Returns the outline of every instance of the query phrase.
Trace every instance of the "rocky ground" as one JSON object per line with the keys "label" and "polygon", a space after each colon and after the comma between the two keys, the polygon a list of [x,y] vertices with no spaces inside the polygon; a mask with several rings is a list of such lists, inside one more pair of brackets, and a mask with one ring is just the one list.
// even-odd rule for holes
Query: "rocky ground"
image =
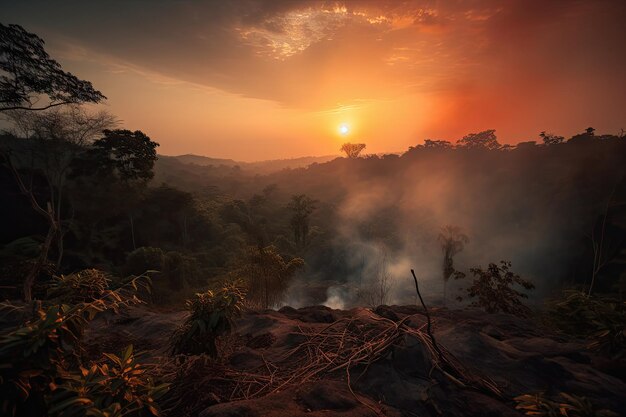
{"label": "rocky ground", "polygon": [[124,315],[95,323],[86,337],[92,352],[113,351],[130,342],[147,353],[146,360],[159,363],[161,371],[173,384],[167,399],[168,415],[213,417],[260,416],[520,416],[515,399],[518,395],[543,393],[546,398],[557,399],[562,392],[587,399],[594,408],[611,410],[620,416],[626,409],[626,377],[622,362],[612,362],[589,353],[584,342],[564,339],[548,331],[534,321],[504,314],[487,314],[477,310],[457,310],[435,309],[431,311],[436,347],[426,331],[426,318],[421,308],[410,306],[382,306],[373,311],[361,308],[344,311],[315,306],[298,309],[286,307],[278,311],[269,310],[248,312],[237,322],[236,335],[221,343],[223,356],[217,361],[204,357],[169,357],[167,339],[183,320],[185,312],[155,312],[140,308],[129,309]]}

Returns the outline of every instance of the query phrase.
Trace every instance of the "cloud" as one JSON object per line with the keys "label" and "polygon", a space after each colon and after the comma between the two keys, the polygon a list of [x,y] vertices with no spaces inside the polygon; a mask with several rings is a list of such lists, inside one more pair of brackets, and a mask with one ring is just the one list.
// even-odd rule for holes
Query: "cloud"
{"label": "cloud", "polygon": [[[623,68],[625,54],[617,33],[626,14],[623,2],[609,0],[593,2],[561,0],[545,2],[475,0],[467,2],[409,1],[397,2],[379,1],[324,2],[299,0],[222,2],[161,1],[116,2],[18,2],[1,6],[4,15],[34,31],[70,39],[77,46],[106,57],[112,62],[170,78],[211,87],[248,97],[272,100],[286,107],[322,110],[360,100],[387,99],[403,95],[437,91],[468,92],[468,86],[494,85],[499,88],[530,72],[535,82],[558,82],[558,71],[564,70],[581,78],[596,69],[607,75],[602,63],[589,63],[584,57],[608,61],[614,67]],[[569,47],[560,47],[560,42],[568,42]]]}

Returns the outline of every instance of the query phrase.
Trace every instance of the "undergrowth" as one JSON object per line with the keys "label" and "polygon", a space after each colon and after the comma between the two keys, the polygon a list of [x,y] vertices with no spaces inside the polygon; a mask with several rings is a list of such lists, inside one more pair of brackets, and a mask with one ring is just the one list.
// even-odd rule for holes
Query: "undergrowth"
{"label": "undergrowth", "polygon": [[212,357],[217,357],[217,339],[230,333],[232,329],[234,320],[242,314],[245,291],[242,286],[237,283],[226,283],[221,288],[200,293],[186,303],[189,314],[182,326],[173,335],[171,341],[171,350],[173,354],[183,354],[188,355],[207,354]]}
{"label": "undergrowth", "polygon": [[[143,276],[134,278],[124,285],[114,290],[108,288],[107,278],[98,271],[90,270],[82,274],[61,278],[57,285],[57,301],[38,305],[34,316],[15,328],[0,335],[0,414],[4,416],[44,416],[55,417],[86,416],[107,417],[140,416],[147,412],[159,416],[159,407],[156,401],[166,390],[168,386],[157,384],[145,374],[145,369],[136,360],[131,345],[119,355],[106,353],[101,361],[84,361],[82,338],[87,326],[100,314],[108,311],[117,312],[122,308],[141,303],[136,294],[139,289],[149,285],[149,280]],[[85,288],[84,284],[92,281],[100,284],[92,290]],[[2,304],[4,310],[16,310],[14,306]],[[59,299],[75,301],[75,303],[58,303]]]}
{"label": "undergrowth", "polygon": [[616,359],[622,359],[626,357],[626,302],[604,295],[589,295],[584,292],[576,290],[566,290],[559,299],[547,302],[547,311],[545,317],[546,322],[565,334],[575,337],[588,340],[588,348]]}

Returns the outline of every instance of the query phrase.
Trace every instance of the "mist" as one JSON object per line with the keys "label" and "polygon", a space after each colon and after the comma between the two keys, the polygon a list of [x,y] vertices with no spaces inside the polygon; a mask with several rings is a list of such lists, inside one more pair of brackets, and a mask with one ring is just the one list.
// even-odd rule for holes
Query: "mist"
{"label": "mist", "polygon": [[[468,284],[470,267],[484,267],[503,260],[511,261],[514,271],[535,284],[536,289],[529,293],[531,305],[540,303],[565,283],[582,283],[589,278],[590,238],[608,204],[623,196],[624,154],[621,142],[599,142],[594,144],[569,144],[552,147],[533,145],[508,151],[413,148],[403,155],[372,156],[356,160],[336,160],[325,166],[317,166],[291,173],[297,179],[288,180],[286,187],[293,181],[310,190],[310,194],[324,202],[318,218],[332,216],[331,226],[318,240],[323,248],[309,256],[307,270],[294,284],[288,298],[298,306],[313,301],[302,294],[302,281],[331,281],[323,304],[334,308],[367,304],[359,296],[359,290],[376,280],[382,253],[386,254],[385,268],[390,280],[386,304],[402,304],[415,302],[415,292],[410,273],[411,268],[415,269],[425,298],[431,303],[442,303],[442,249],[437,237],[445,225],[458,226],[469,238],[469,242],[454,259],[454,269],[468,274],[466,280],[450,281],[448,305],[454,305],[459,288]],[[314,185],[328,180],[324,191]]]}

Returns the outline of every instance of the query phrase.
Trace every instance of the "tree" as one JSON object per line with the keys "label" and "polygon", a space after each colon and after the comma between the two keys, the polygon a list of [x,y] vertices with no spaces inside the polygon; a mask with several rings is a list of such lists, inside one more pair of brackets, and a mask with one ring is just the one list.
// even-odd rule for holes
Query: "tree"
{"label": "tree", "polygon": [[564,137],[555,135],[551,133],[547,133],[543,130],[539,135],[542,139],[544,145],[549,146],[561,144],[564,142]]}
{"label": "tree", "polygon": [[347,157],[352,159],[354,158],[358,158],[361,152],[366,148],[366,144],[361,143],[357,144],[348,143],[344,143],[339,150],[345,153]]}
{"label": "tree", "polygon": [[442,228],[438,238],[443,254],[442,274],[444,285],[444,306],[446,302],[447,284],[448,280],[455,272],[453,261],[454,256],[463,250],[465,245],[470,242],[468,236],[463,233],[461,228],[457,226],[448,225]]}
{"label": "tree", "polygon": [[87,156],[85,168],[92,170],[98,177],[117,178],[124,186],[124,193],[129,204],[128,216],[131,228],[131,235],[133,243],[133,248],[136,248],[133,208],[133,203],[137,203],[141,194],[147,183],[154,175],[153,171],[154,163],[158,159],[156,149],[159,145],[142,132],[122,129],[102,131],[105,136],[95,141]]}
{"label": "tree", "polygon": [[67,220],[63,218],[63,203],[68,201],[67,192],[73,165],[77,157],[102,129],[113,126],[116,118],[105,112],[91,114],[77,106],[71,106],[63,109],[57,108],[43,112],[33,113],[15,110],[7,113],[14,124],[16,133],[21,134],[22,138],[14,137],[10,140],[6,140],[0,149],[0,155],[2,162],[12,174],[21,192],[29,201],[33,209],[47,221],[48,231],[41,248],[40,254],[24,281],[24,298],[29,301],[32,295],[31,290],[36,276],[47,261],[52,244],[56,241],[57,253],[56,267],[60,266],[63,255],[63,238],[69,227]]}
{"label": "tree", "polygon": [[469,149],[499,150],[501,146],[497,140],[497,138],[495,134],[495,130],[487,130],[477,133],[471,133],[465,136],[461,139],[457,141],[457,145],[462,148]]}
{"label": "tree", "polygon": [[287,289],[291,280],[294,276],[296,272],[304,266],[304,260],[300,258],[294,258],[287,262],[278,252],[274,246],[268,246],[266,247],[250,247],[244,264],[235,273],[239,278],[245,281],[248,285],[248,296],[250,300],[259,304],[264,308],[269,308],[279,303]]}
{"label": "tree", "polygon": [[309,234],[309,224],[310,216],[316,208],[316,201],[305,195],[301,194],[292,196],[292,201],[288,204],[288,208],[292,210],[291,225],[294,235],[294,240],[297,247],[302,248],[306,247],[306,240]]}
{"label": "tree", "polygon": [[[99,91],[95,90],[90,82],[82,80],[68,72],[63,71],[59,63],[49,57],[44,48],[44,41],[36,35],[28,32],[20,26],[12,24],[7,26],[0,24],[0,112],[19,109],[33,111],[46,109],[67,104],[98,103],[107,98]],[[43,96],[47,99],[47,103],[36,106]]]}
{"label": "tree", "polygon": [[[473,307],[483,308],[487,313],[494,313],[501,312],[523,316],[527,316],[530,312],[529,308],[522,304],[521,299],[528,298],[526,294],[515,290],[513,286],[518,285],[527,290],[536,288],[531,282],[523,279],[517,274],[510,271],[511,266],[511,262],[507,261],[501,261],[499,266],[494,263],[490,263],[486,271],[479,267],[469,269],[474,276],[474,279],[471,286],[465,289],[468,297],[478,299],[470,304]],[[457,300],[462,301],[462,297],[458,296]]]}
{"label": "tree", "polygon": [[145,183],[154,176],[153,171],[154,162],[158,159],[156,149],[159,145],[141,131],[119,130],[104,130],[104,137],[95,141],[91,152],[96,171],[100,174],[107,176],[114,175],[121,180],[128,183],[132,182]]}
{"label": "tree", "polygon": [[593,140],[596,139],[595,133],[595,129],[592,127],[588,127],[585,131],[585,132],[572,136],[568,141],[568,143],[588,143]]}
{"label": "tree", "polygon": [[441,140],[436,140],[426,139],[424,142],[424,148],[435,149],[448,149],[452,147],[451,143],[449,141]]}

